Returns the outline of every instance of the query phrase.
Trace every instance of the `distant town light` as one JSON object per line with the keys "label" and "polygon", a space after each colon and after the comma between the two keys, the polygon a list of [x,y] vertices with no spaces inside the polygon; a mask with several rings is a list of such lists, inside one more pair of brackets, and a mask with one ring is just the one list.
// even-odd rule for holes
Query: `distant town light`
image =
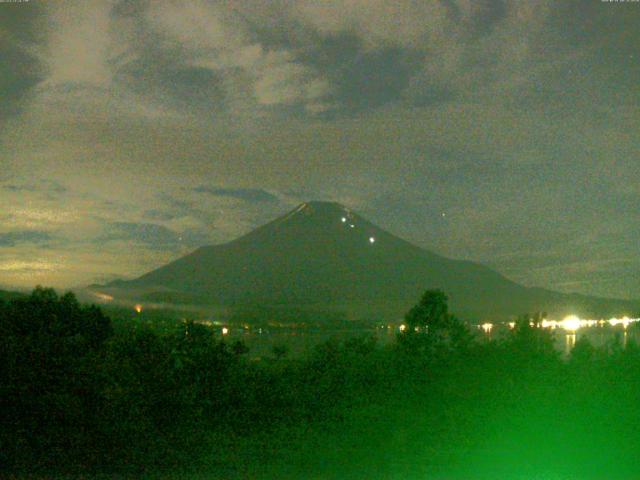
{"label": "distant town light", "polygon": [[347,219],[346,217],[342,217],[341,219],[342,223],[346,223]]}
{"label": "distant town light", "polygon": [[575,331],[579,329],[581,325],[581,321],[578,316],[572,315],[571,315],[566,317],[561,321],[561,325],[563,329],[570,331]]}
{"label": "distant town light", "polygon": [[355,228],[355,225],[354,224],[350,224],[350,228]]}
{"label": "distant town light", "polygon": [[[640,318],[631,318],[627,317],[617,318],[612,318],[608,320],[582,319],[575,315],[570,315],[559,321],[555,320],[544,319],[539,323],[530,322],[529,325],[532,327],[536,326],[547,329],[562,329],[568,332],[576,332],[578,329],[590,327],[602,327],[607,324],[613,327],[621,325],[625,329],[633,323],[640,322]],[[511,329],[515,328],[515,322],[510,322],[506,325]],[[478,327],[481,328],[480,324]]]}
{"label": "distant town light", "polygon": [[624,329],[626,329],[630,323],[638,321],[637,319],[631,319],[625,316],[626,317],[620,318],[622,319],[614,318],[613,318],[609,320],[609,324],[614,327],[618,325],[623,325]]}
{"label": "distant town light", "polygon": [[223,327],[222,330],[222,335],[227,335],[229,331],[227,327]]}
{"label": "distant town light", "polygon": [[373,237],[369,237],[369,241],[371,244],[375,243],[375,238]]}
{"label": "distant town light", "polygon": [[403,332],[406,330],[406,326],[405,324],[401,324],[399,328],[400,331]]}
{"label": "distant town light", "polygon": [[482,330],[486,333],[490,333],[493,327],[493,325],[494,324],[486,322],[488,323],[483,323],[481,326]]}
{"label": "distant town light", "polygon": [[137,303],[134,307],[134,309],[137,313],[141,313],[143,309],[142,305],[138,304]]}

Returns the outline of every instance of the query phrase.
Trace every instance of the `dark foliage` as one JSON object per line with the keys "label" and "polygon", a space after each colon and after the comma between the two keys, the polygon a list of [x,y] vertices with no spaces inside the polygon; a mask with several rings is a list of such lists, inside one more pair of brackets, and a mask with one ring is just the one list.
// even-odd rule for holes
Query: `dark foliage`
{"label": "dark foliage", "polygon": [[474,342],[466,326],[449,313],[443,292],[427,292],[406,318],[409,329],[392,345],[381,346],[374,337],[335,339],[318,345],[309,357],[295,358],[280,344],[268,358],[253,362],[241,342],[226,344],[206,326],[190,322],[173,325],[165,331],[130,322],[115,329],[99,309],[80,305],[71,294],[58,296],[54,291],[38,288],[31,296],[0,304],[0,476],[27,474],[66,475],[169,473],[208,472],[214,478],[494,478],[561,477],[566,471],[579,478],[627,478],[635,478],[640,416],[635,408],[640,397],[640,350],[632,343],[613,341],[598,349],[582,337],[566,360],[554,350],[552,334],[536,326],[541,316],[523,316],[509,335],[498,341]]}
{"label": "dark foliage", "polygon": [[[98,308],[81,306],[71,293],[60,297],[51,289],[37,288],[28,298],[14,300],[0,306],[0,416],[3,427],[0,433],[2,465],[28,465],[35,468],[49,466],[58,459],[67,459],[72,463],[85,463],[88,452],[97,447],[93,433],[101,405],[100,380],[95,371],[95,366],[101,364],[105,351],[105,343],[112,334],[110,323]],[[78,452],[78,456],[68,459],[70,452]]]}

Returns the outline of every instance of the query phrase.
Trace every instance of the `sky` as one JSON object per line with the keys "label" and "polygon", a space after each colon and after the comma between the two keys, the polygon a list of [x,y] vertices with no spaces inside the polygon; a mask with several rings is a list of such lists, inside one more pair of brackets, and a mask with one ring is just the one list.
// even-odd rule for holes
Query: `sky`
{"label": "sky", "polygon": [[482,262],[524,285],[621,298],[640,298],[640,2],[588,0],[523,1],[517,0],[260,0],[46,1],[0,2],[0,286],[26,288],[39,284],[68,288],[137,276],[203,245],[228,241],[308,200],[337,200],[394,234],[445,256]]}

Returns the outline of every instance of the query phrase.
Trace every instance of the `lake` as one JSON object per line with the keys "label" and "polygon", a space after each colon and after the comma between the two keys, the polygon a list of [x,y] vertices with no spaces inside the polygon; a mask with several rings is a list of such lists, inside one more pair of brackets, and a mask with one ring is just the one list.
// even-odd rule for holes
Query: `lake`
{"label": "lake", "polygon": [[[241,340],[250,348],[249,355],[254,358],[268,357],[273,355],[273,348],[282,346],[286,348],[289,356],[303,356],[311,353],[316,346],[332,339],[343,340],[353,337],[374,336],[382,346],[394,342],[399,331],[399,325],[390,325],[383,328],[377,328],[354,330],[344,330],[286,329],[282,328],[274,329],[263,329],[252,331],[229,327],[224,337],[230,342]],[[578,339],[586,337],[594,347],[602,347],[617,340],[623,348],[630,342],[640,343],[640,329],[636,323],[626,326],[620,324],[613,326],[606,323],[580,327],[576,331],[554,328],[553,333],[555,340],[556,348],[564,354],[568,355]],[[508,324],[493,324],[490,329],[483,325],[472,325],[471,330],[480,341],[505,339],[511,329]]]}

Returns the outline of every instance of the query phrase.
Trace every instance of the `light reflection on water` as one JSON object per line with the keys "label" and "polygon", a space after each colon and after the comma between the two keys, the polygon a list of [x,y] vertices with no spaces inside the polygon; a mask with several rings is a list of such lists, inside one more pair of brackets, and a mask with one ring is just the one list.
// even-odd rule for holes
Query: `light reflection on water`
{"label": "light reflection on water", "polygon": [[[337,330],[317,331],[300,329],[288,331],[284,330],[280,331],[248,332],[241,333],[231,330],[225,337],[227,341],[241,340],[246,343],[250,350],[251,358],[273,356],[273,346],[286,346],[289,356],[299,356],[311,353],[316,346],[331,339],[344,340],[352,337],[375,336],[379,345],[386,345],[394,342],[401,326],[392,327],[381,330],[372,329],[352,330]],[[597,323],[574,330],[565,330],[561,328],[552,329],[557,349],[566,355],[570,353],[579,339],[586,337],[595,348],[604,347],[618,342],[624,349],[631,340],[640,344],[640,328],[634,324],[627,328],[621,323],[614,326],[607,322],[603,324]],[[506,338],[509,334],[511,329],[509,325],[494,324],[489,327],[486,323],[478,326],[475,330],[478,340],[498,340]]]}
{"label": "light reflection on water", "polygon": [[565,348],[564,352],[567,356],[571,351],[575,345],[576,341],[576,336],[575,332],[573,333],[566,333],[565,338]]}
{"label": "light reflection on water", "polygon": [[575,332],[566,332],[558,331],[556,334],[556,345],[564,340],[564,352],[567,356],[580,338],[586,338],[594,347],[599,348],[618,343],[622,348],[626,348],[630,340],[640,344],[640,329],[636,328],[628,328],[619,327],[604,328],[600,327],[583,328]]}
{"label": "light reflection on water", "polygon": [[[585,338],[596,348],[617,344],[623,348],[627,347],[630,340],[640,344],[640,327],[636,324],[640,319],[627,317],[596,320],[588,319],[583,319],[571,314],[560,321],[544,319],[538,323],[531,322],[530,327],[547,329],[553,332],[557,348],[568,356],[580,338]],[[478,334],[488,340],[506,337],[509,330],[513,330],[516,325],[515,321],[503,324],[484,323],[476,326]]]}

